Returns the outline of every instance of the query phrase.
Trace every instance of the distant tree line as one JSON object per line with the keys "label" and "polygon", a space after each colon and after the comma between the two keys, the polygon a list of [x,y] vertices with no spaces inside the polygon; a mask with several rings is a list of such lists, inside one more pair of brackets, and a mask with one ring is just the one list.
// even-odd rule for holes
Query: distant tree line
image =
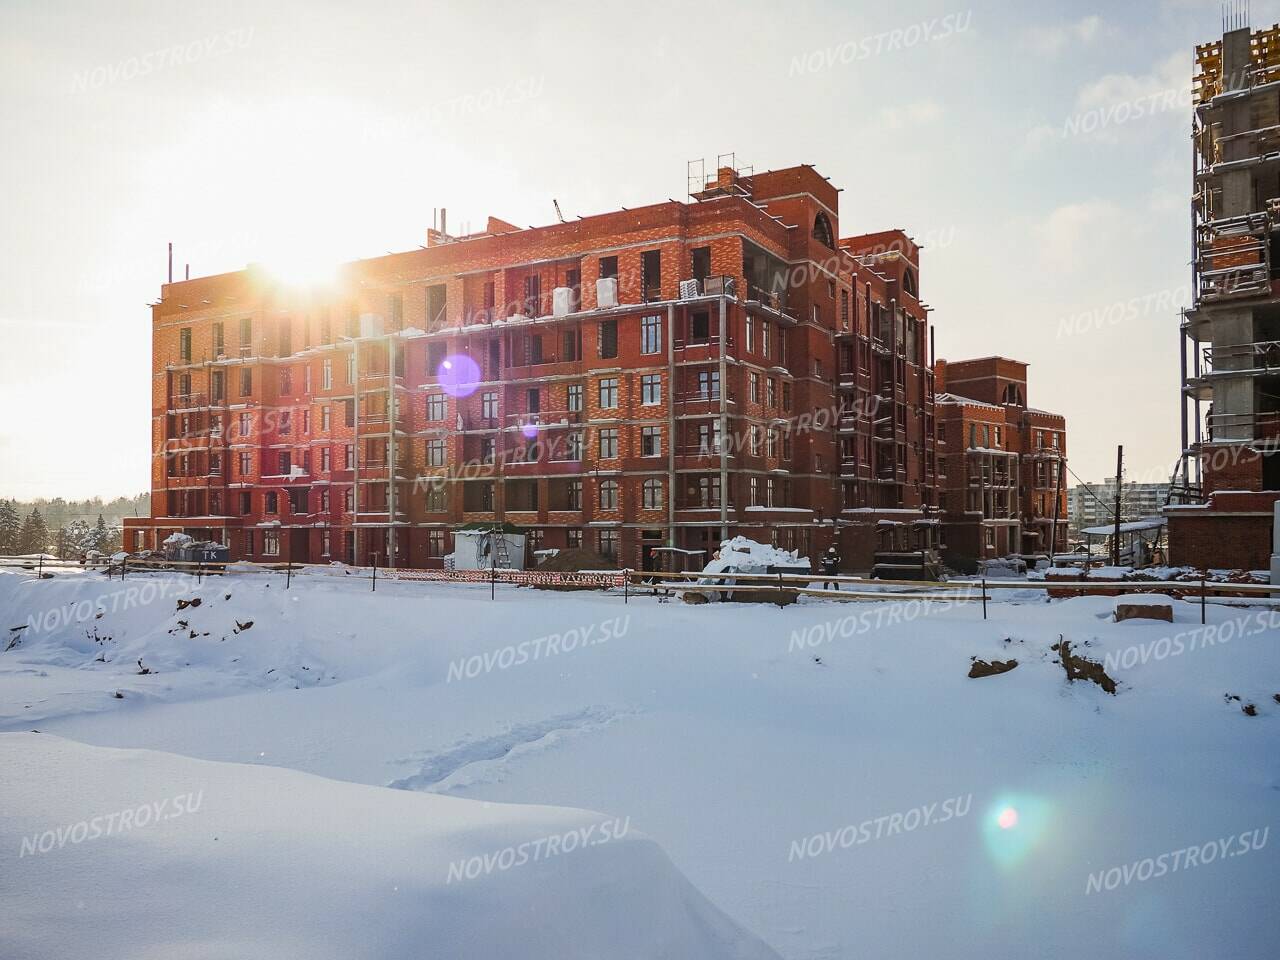
{"label": "distant tree line", "polygon": [[105,503],[100,497],[82,501],[68,501],[61,498],[36,500],[31,502],[0,500],[0,555],[22,555],[40,553],[51,553],[63,558],[75,559],[92,550],[107,554],[120,551],[122,542],[122,519],[127,516],[150,516],[150,494],[142,494],[136,497],[121,497]]}

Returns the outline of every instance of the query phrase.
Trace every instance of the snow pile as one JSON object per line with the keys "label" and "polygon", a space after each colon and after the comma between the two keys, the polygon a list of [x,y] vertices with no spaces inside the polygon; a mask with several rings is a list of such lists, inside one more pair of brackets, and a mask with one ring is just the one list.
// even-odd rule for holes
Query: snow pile
{"label": "snow pile", "polygon": [[739,536],[722,542],[718,559],[711,560],[704,569],[704,573],[718,573],[735,570],[744,571],[754,570],[772,566],[812,569],[811,560],[797,556],[799,551],[786,551],[771,545],[757,542],[743,536]]}
{"label": "snow pile", "polygon": [[696,957],[711,960],[766,960],[778,955],[736,926],[691,887],[656,844],[634,831],[628,819],[563,808],[494,804],[346,783],[279,768],[200,761],[158,752],[91,747],[45,734],[1,733],[0,836],[6,863],[5,922],[0,927],[0,955],[24,960],[139,957],[350,958],[466,957],[472,960],[559,960],[566,957]]}
{"label": "snow pile", "polygon": [[194,542],[192,537],[180,532],[174,532],[163,541],[163,546],[177,548],[188,546]]}

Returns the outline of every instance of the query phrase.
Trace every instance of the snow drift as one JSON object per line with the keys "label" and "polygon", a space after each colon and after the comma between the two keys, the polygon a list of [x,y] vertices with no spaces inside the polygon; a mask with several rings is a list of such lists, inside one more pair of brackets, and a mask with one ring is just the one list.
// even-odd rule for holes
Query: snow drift
{"label": "snow drift", "polygon": [[690,958],[764,960],[777,955],[737,927],[692,888],[658,847],[618,818],[563,808],[496,804],[340,782],[285,769],[194,760],[157,752],[91,747],[41,733],[0,733],[0,843],[5,921],[0,927],[0,956],[28,959],[210,957],[406,958],[427,956],[533,960],[573,958]]}

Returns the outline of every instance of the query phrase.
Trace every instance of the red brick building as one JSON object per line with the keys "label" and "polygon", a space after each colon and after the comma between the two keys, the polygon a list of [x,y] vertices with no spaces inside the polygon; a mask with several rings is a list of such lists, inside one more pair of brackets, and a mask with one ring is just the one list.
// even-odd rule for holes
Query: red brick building
{"label": "red brick building", "polygon": [[977,560],[1014,555],[1035,556],[1066,549],[1068,517],[1065,477],[1059,482],[1066,460],[1065,419],[1060,415],[1027,407],[1027,364],[998,356],[964,361],[937,361],[939,424],[944,479],[943,534],[949,561]]}
{"label": "red brick building", "polygon": [[918,249],[900,230],[839,240],[839,191],[810,166],[746,175],[724,167],[686,202],[673,201],[524,230],[492,217],[483,232],[457,237],[432,229],[425,248],[347,264],[330,286],[290,287],[260,268],[166,284],[153,308],[152,518],[126,522],[126,548],[153,548],[174,530],[227,543],[234,557],[439,566],[460,524],[505,521],[527,529],[533,548],[587,545],[636,568],[650,565],[654,546],[711,551],[719,540],[738,533],[812,553],[839,536],[851,567],[868,567],[877,546],[936,539],[924,510],[938,502],[928,310],[920,301]]}

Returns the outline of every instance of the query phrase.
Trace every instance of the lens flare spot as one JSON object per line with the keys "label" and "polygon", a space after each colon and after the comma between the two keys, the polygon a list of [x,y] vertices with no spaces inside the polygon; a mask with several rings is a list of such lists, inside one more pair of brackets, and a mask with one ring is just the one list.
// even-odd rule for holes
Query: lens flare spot
{"label": "lens flare spot", "polygon": [[536,423],[526,423],[521,428],[523,436],[528,439],[532,439],[536,437],[538,433],[538,429]]}
{"label": "lens flare spot", "polygon": [[1007,830],[1014,828],[1018,822],[1018,813],[1016,809],[1012,807],[1005,807],[999,814],[997,818],[997,823],[1000,828]]}
{"label": "lens flare spot", "polygon": [[480,367],[471,357],[462,354],[447,357],[441,362],[436,371],[440,385],[445,392],[455,397],[466,397],[475,392],[481,379]]}

